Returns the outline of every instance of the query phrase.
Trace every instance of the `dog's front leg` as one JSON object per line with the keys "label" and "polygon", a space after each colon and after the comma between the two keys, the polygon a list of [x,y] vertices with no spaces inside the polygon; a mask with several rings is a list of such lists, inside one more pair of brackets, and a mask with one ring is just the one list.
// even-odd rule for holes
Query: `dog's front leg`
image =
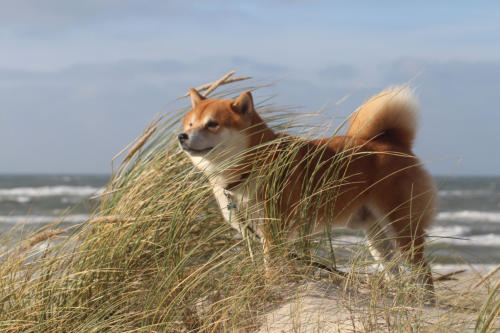
{"label": "dog's front leg", "polygon": [[265,236],[260,239],[263,250],[264,256],[263,261],[264,259],[264,266],[266,279],[269,280],[272,278],[271,263],[271,252],[270,254],[271,249],[269,239],[268,240]]}
{"label": "dog's front leg", "polygon": [[237,205],[228,194],[224,188],[220,186],[214,186],[213,190],[217,202],[219,206],[225,220],[227,222],[235,229],[243,235],[244,230],[244,226],[239,219],[237,215]]}
{"label": "dog's front leg", "polygon": [[254,224],[255,230],[249,225],[242,222],[240,216],[238,216],[238,204],[234,200],[227,190],[220,186],[214,186],[213,190],[218,204],[225,220],[244,237],[249,234],[255,240],[259,240],[262,246],[264,255],[264,266],[266,279],[271,280],[272,278],[271,261],[271,242],[262,229],[264,224],[258,223]]}

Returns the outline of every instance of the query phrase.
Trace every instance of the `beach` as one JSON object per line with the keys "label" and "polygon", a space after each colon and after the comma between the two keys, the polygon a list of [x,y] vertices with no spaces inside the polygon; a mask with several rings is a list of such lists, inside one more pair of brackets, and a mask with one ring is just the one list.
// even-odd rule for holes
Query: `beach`
{"label": "beach", "polygon": [[[376,332],[429,331],[464,332],[471,331],[494,314],[498,290],[494,288],[500,279],[499,271],[482,281],[486,274],[500,263],[500,208],[500,178],[468,177],[436,177],[440,205],[434,226],[429,230],[429,244],[426,255],[431,264],[436,286],[436,304],[427,304],[407,275],[387,280],[369,256],[362,233],[344,230],[334,231],[331,244],[340,270],[349,273],[347,278],[339,278],[321,269],[313,270],[297,264],[298,274],[293,272],[271,282],[262,280],[261,259],[249,257],[244,247],[231,245],[234,239],[225,238],[214,243],[203,236],[206,248],[230,246],[199,267],[194,261],[195,273],[188,276],[192,283],[204,283],[199,295],[214,295],[214,300],[203,296],[202,301],[195,297],[186,299],[184,311],[196,313],[192,315],[171,313],[180,322],[167,322],[168,327],[180,327],[179,331],[186,330],[192,325],[215,327],[226,320],[216,309],[220,306],[231,314],[235,327],[248,327],[248,332]],[[31,240],[23,248],[29,250],[25,259],[27,264],[45,256],[47,249],[70,235],[65,230],[87,220],[91,214],[90,197],[103,192],[108,180],[108,176],[70,175],[31,175],[27,176],[0,176],[0,226],[4,240],[3,249],[8,251],[19,240],[26,242],[26,233],[43,235],[35,230],[46,228],[48,224],[58,222],[54,235],[40,242]],[[162,238],[155,239],[169,226],[158,220],[152,229],[144,227],[144,235],[136,239],[125,232],[110,232],[143,226],[131,219],[98,226],[98,238],[86,238],[88,230],[78,234],[90,248],[102,249],[96,262],[83,269],[85,274],[103,263],[102,274],[109,274],[113,279],[131,274],[126,267],[108,271],[109,264],[119,267],[126,261],[108,257],[118,235],[121,239],[120,244],[143,243],[143,239],[155,240],[154,246],[175,248],[175,236],[168,245]],[[161,299],[180,287],[174,279],[170,288],[162,284],[166,276],[153,262],[145,271],[162,276],[147,283],[159,283],[165,290],[155,296]],[[139,288],[134,292],[140,294],[152,287],[148,284],[141,288],[139,283],[145,276],[138,272],[130,283],[124,280],[123,288]],[[216,281],[202,271],[207,264],[220,272]],[[207,204],[213,224],[217,221],[218,209]],[[143,302],[139,298],[118,298],[117,302]],[[75,243],[68,237],[63,253],[67,253]],[[495,318],[486,325],[494,330],[500,328]],[[195,229],[185,236],[186,242],[200,233]],[[137,265],[144,265],[140,258],[146,252],[138,248]],[[450,280],[440,280],[443,274],[464,270],[452,275]],[[205,218],[201,215],[194,217],[193,223],[199,223]],[[199,247],[200,256],[192,258],[203,258],[204,247]],[[241,299],[233,297],[233,292],[243,295]],[[227,233],[222,230],[217,235],[227,237]],[[55,323],[47,320],[45,324],[49,327]],[[130,255],[118,252],[128,260]],[[239,273],[241,269],[247,270],[247,275]],[[71,287],[73,280],[69,278],[67,282]],[[43,292],[45,286],[36,284]],[[62,262],[58,269],[66,269]],[[220,267],[218,260],[227,264]],[[229,249],[238,255],[229,255]],[[58,285],[58,279],[49,282]],[[256,317],[247,318],[247,312]],[[89,314],[101,317],[101,313]],[[145,188],[138,183],[137,189]],[[162,311],[163,307],[159,306],[156,311]]]}
{"label": "beach", "polygon": [[[496,282],[500,281],[500,271],[476,288],[470,288],[484,276],[478,272],[473,273],[469,272],[455,275],[452,280],[436,282],[436,292],[439,296],[439,304],[435,305],[418,304],[419,302],[398,304],[398,297],[393,294],[388,296],[380,295],[374,296],[373,289],[368,289],[349,287],[342,284],[335,284],[328,280],[312,279],[295,285],[290,284],[288,289],[283,289],[283,300],[277,304],[264,315],[259,333],[300,332],[304,333],[323,332],[391,332],[395,331],[438,332],[474,332],[481,303]],[[500,322],[492,325],[492,332],[500,329]],[[407,326],[409,322],[414,324]]]}

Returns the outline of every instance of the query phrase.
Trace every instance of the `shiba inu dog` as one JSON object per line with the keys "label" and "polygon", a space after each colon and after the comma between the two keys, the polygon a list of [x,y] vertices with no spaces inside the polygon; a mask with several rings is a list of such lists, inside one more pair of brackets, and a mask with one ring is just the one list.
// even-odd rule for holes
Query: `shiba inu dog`
{"label": "shiba inu dog", "polygon": [[[196,166],[208,176],[223,216],[235,229],[253,234],[262,241],[265,253],[269,255],[273,239],[268,228],[270,220],[277,223],[288,239],[293,239],[305,230],[312,234],[330,227],[344,227],[365,230],[372,255],[382,262],[391,260],[399,251],[412,264],[422,270],[420,281],[430,290],[434,289],[431,273],[424,259],[425,230],[432,224],[435,210],[435,187],[432,179],[412,151],[412,145],[416,135],[417,105],[411,90],[406,87],[392,87],[374,96],[362,105],[351,117],[346,135],[314,140],[304,140],[276,133],[267,126],[255,109],[251,92],[244,92],[235,100],[205,98],[194,89],[190,89],[192,109],[184,117],[183,132],[178,135],[179,145]],[[273,188],[262,178],[276,169],[281,170],[273,175]],[[240,213],[251,206],[255,208],[244,219]],[[274,209],[269,208],[272,199]]]}

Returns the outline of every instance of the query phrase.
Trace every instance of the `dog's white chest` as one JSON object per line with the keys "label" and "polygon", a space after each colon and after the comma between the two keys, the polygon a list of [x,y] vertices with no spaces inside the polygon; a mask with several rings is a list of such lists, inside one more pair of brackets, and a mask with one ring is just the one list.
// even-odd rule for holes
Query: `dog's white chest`
{"label": "dog's white chest", "polygon": [[260,229],[261,230],[264,215],[258,203],[251,202],[251,192],[248,186],[243,187],[232,191],[224,189],[222,186],[216,185],[213,188],[214,194],[219,206],[225,220],[230,223],[232,227],[242,233],[249,231],[257,234],[257,236],[262,237]]}

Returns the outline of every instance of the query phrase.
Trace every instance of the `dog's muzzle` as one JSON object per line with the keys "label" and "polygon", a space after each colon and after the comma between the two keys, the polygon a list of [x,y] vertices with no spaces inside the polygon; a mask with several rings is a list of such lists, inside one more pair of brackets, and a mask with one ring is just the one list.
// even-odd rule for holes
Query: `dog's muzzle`
{"label": "dog's muzzle", "polygon": [[204,149],[195,149],[189,146],[189,135],[186,133],[180,133],[178,136],[179,143],[181,148],[188,153],[192,155],[203,155],[209,152],[213,149],[213,147],[209,147]]}

